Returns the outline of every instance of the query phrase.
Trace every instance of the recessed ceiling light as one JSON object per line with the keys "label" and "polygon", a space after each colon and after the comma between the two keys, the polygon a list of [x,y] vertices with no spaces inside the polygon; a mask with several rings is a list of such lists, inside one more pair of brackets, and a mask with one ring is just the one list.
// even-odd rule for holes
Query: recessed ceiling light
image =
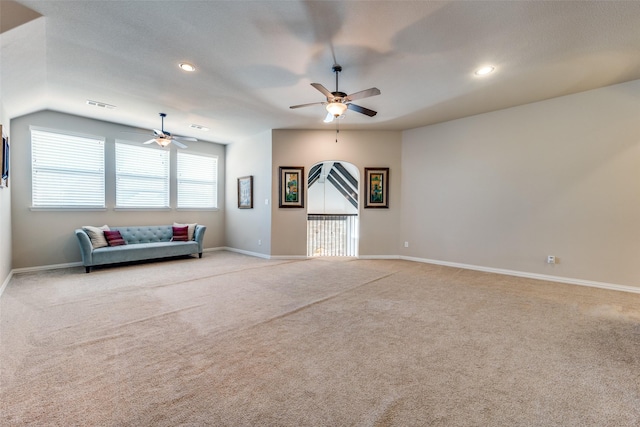
{"label": "recessed ceiling light", "polygon": [[195,71],[195,66],[189,63],[185,63],[179,63],[179,67],[183,70],[188,72],[192,72]]}
{"label": "recessed ceiling light", "polygon": [[492,73],[495,69],[495,67],[491,66],[484,66],[479,68],[473,73],[476,75],[481,76],[486,75]]}
{"label": "recessed ceiling light", "polygon": [[116,108],[116,106],[108,104],[101,102],[91,100],[87,100],[86,103],[88,105],[94,106],[96,107],[108,109],[112,110]]}

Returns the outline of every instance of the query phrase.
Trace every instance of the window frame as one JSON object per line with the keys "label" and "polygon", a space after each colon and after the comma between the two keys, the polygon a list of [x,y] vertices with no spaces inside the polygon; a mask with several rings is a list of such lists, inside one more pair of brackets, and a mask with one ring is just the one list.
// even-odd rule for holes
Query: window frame
{"label": "window frame", "polygon": [[[30,125],[29,127],[30,135],[29,139],[31,159],[31,203],[29,209],[33,211],[106,211],[106,137],[96,135]],[[63,175],[66,169],[67,177],[75,175],[99,177],[100,184],[95,188],[88,187],[84,190],[101,193],[101,202],[94,204],[67,204],[61,199],[61,203],[53,203],[47,204],[42,201],[36,200],[36,187],[41,180],[35,176],[40,171]],[[78,158],[83,157],[82,165],[86,165],[87,155],[95,155],[100,152],[96,159],[99,164],[93,165],[97,167],[93,172],[85,168],[64,168],[57,169],[50,166],[39,167],[34,164],[42,157],[43,153],[38,154],[44,147],[38,147],[39,143],[43,141],[38,142],[38,137],[34,138],[34,133],[49,134],[48,137],[58,144],[62,144],[65,138],[78,139],[77,143],[81,143],[80,138],[89,143],[97,143],[102,149],[92,153],[78,154]],[[67,148],[77,153],[79,145]],[[60,159],[52,158],[46,158],[52,163]],[[83,178],[82,183],[87,181]]]}
{"label": "window frame", "polygon": [[[177,151],[176,158],[176,210],[185,211],[215,211],[219,210],[219,156],[210,154]],[[195,180],[187,178],[181,178],[180,165],[180,159],[181,155],[185,156],[189,156],[212,160],[214,168],[212,180]],[[191,184],[205,183],[212,186],[213,191],[212,200],[212,206],[181,206],[180,201],[181,184],[185,183],[193,183]]]}
{"label": "window frame", "polygon": [[[161,148],[142,146],[138,143],[121,139],[116,139],[114,143],[113,168],[114,170],[114,210],[119,211],[167,211],[171,210],[171,155],[169,150]],[[146,180],[148,182],[155,180],[159,182],[164,181],[162,184],[165,188],[163,196],[164,200],[162,206],[158,205],[153,206],[149,205],[139,204],[135,205],[119,204],[119,195],[118,188],[120,179],[131,178],[135,181],[136,174],[131,174],[128,170],[123,176],[119,173],[118,152],[118,147],[123,147],[124,149],[141,150],[150,150],[146,153],[156,152],[164,157],[166,174],[164,177],[149,175]],[[144,175],[137,175],[138,179]]]}

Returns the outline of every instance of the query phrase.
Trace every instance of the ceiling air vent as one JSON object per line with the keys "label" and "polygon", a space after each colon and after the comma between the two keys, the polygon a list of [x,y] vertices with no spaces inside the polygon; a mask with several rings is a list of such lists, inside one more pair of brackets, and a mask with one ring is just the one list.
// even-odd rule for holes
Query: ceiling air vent
{"label": "ceiling air vent", "polygon": [[116,106],[108,104],[101,102],[91,100],[87,100],[86,102],[88,106],[89,105],[101,108],[112,110],[116,108]]}
{"label": "ceiling air vent", "polygon": [[195,124],[191,124],[190,126],[191,128],[203,131],[209,131],[209,128],[199,125]]}

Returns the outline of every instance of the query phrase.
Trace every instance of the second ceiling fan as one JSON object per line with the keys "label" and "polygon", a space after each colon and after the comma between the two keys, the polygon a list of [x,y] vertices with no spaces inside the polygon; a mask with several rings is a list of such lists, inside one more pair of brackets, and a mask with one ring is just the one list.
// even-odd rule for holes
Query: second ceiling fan
{"label": "second ceiling fan", "polygon": [[188,137],[173,135],[167,131],[164,130],[164,118],[166,117],[166,113],[159,113],[162,122],[160,130],[156,129],[153,129],[153,138],[143,143],[144,144],[150,144],[154,142],[163,147],[165,147],[171,143],[175,145],[180,148],[186,148],[188,146],[179,141],[197,141],[197,139],[192,137]]}
{"label": "second ceiling fan", "polygon": [[292,109],[316,105],[325,105],[327,110],[327,115],[324,121],[329,122],[341,117],[347,109],[372,117],[378,113],[372,110],[352,103],[352,101],[378,95],[381,93],[379,89],[374,87],[347,95],[347,94],[338,90],[338,76],[342,69],[340,65],[336,64],[332,68],[336,76],[336,90],[331,92],[319,83],[311,83],[312,86],[322,93],[326,97],[326,101],[289,106]]}

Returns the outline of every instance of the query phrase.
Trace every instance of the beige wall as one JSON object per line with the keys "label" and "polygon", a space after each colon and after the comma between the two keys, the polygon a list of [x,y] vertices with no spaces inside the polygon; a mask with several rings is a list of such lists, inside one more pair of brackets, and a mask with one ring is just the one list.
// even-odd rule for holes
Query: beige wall
{"label": "beige wall", "polygon": [[[404,132],[402,159],[402,239],[410,242],[410,247],[401,251],[404,256],[630,286],[640,286],[640,80]],[[546,255],[555,255],[561,261],[555,265],[546,264]]]}
{"label": "beige wall", "polygon": [[359,255],[363,257],[372,256],[397,256],[401,242],[399,237],[401,172],[401,133],[393,131],[340,131],[337,144],[335,130],[319,131],[273,130],[272,187],[272,234],[271,255],[276,256],[306,256],[306,209],[278,208],[278,182],[280,166],[305,166],[305,198],[306,196],[306,178],[312,165],[325,160],[350,162],[359,168],[361,180],[360,198],[362,202],[362,179],[365,167],[390,167],[390,209],[364,209],[360,202],[360,238]]}
{"label": "beige wall", "polygon": [[[0,293],[7,280],[11,271],[12,265],[11,240],[12,233],[11,226],[11,191],[13,187],[12,179],[8,188],[0,188]],[[9,121],[0,102],[0,122],[1,132],[10,137]]]}
{"label": "beige wall", "polygon": [[[270,255],[271,235],[271,178],[271,153],[272,147],[270,130],[245,141],[234,143],[226,147],[226,168],[227,172],[226,193],[226,245],[231,248],[255,254]],[[253,209],[239,209],[237,203],[237,178],[245,176],[253,176]]]}
{"label": "beige wall", "polygon": [[[73,229],[86,225],[99,225],[106,224],[114,226],[133,225],[162,225],[177,222],[196,222],[208,226],[204,242],[205,249],[224,246],[225,238],[224,212],[225,206],[224,182],[225,172],[225,146],[202,141],[188,143],[188,152],[218,155],[220,188],[218,211],[178,211],[174,208],[168,211],[149,210],[145,211],[114,210],[115,200],[115,173],[113,165],[115,139],[124,139],[133,137],[122,131],[140,131],[125,126],[49,111],[43,111],[12,120],[12,179],[13,268],[23,268],[63,264],[80,261],[80,253]],[[30,210],[31,200],[30,125],[106,137],[106,202],[108,208],[104,211]],[[175,205],[175,174],[172,173],[171,190],[173,207]],[[171,167],[175,171],[175,148],[172,148]]]}

